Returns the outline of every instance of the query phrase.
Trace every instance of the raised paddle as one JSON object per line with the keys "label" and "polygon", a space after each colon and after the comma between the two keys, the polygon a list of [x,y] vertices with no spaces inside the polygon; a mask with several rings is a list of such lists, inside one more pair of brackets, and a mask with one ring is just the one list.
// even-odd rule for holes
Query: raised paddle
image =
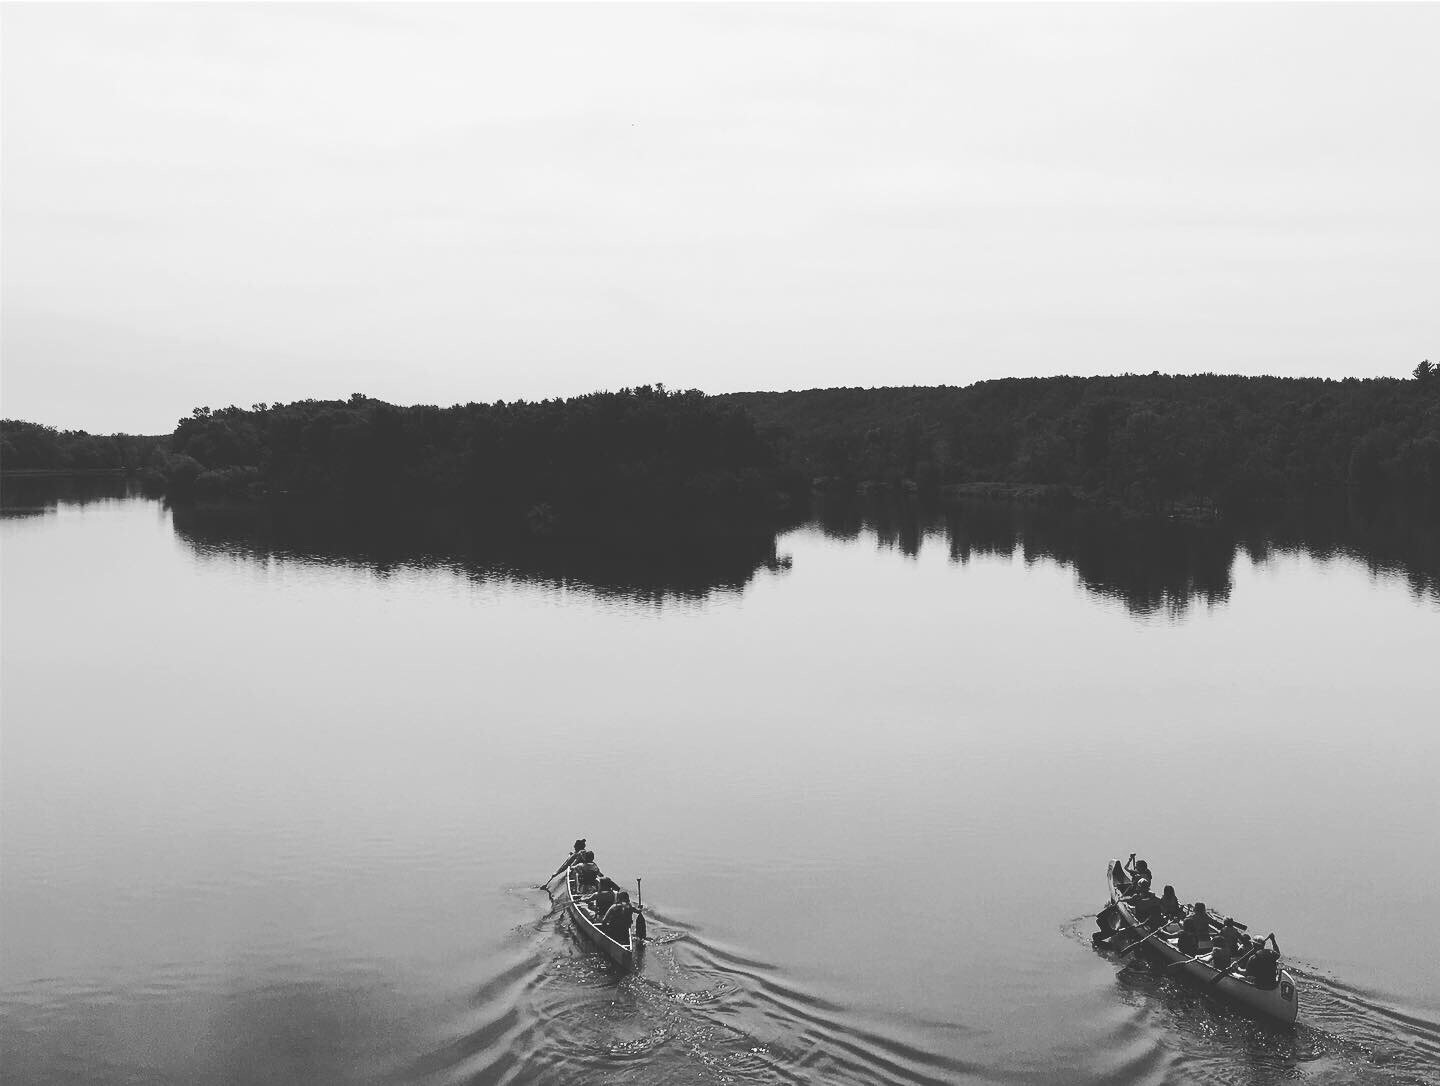
{"label": "raised paddle", "polygon": [[642,880],[637,876],[637,897],[635,931],[637,937],[643,945],[646,940],[646,922],[643,913],[643,897],[641,885]]}
{"label": "raised paddle", "polygon": [[1248,931],[1248,926],[1232,918],[1225,915],[1207,911],[1209,917],[1211,918],[1212,926],[1218,930],[1223,927],[1223,922],[1227,920],[1238,930],[1244,931]]}

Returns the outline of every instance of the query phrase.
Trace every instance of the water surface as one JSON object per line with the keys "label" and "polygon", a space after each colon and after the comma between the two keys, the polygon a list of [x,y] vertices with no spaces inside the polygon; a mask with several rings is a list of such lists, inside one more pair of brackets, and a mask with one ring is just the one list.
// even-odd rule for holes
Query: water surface
{"label": "water surface", "polygon": [[[1368,558],[1336,543],[1205,526],[1129,526],[980,507],[928,512],[832,508],[776,541],[698,557],[661,548],[641,562],[600,555],[506,554],[252,526],[168,508],[122,491],[10,495],[3,535],[3,747],[0,751],[0,1041],[6,1082],[859,1082],[1431,1082],[1440,1080],[1440,850],[1434,782],[1440,769],[1440,595],[1414,547]],[[1250,1021],[1157,974],[1089,948],[1106,860],[1137,849],[1165,881],[1278,936],[1304,1000],[1293,1034]],[[582,834],[617,878],[642,877],[655,940],[638,975],[619,978],[582,944],[536,886]]]}

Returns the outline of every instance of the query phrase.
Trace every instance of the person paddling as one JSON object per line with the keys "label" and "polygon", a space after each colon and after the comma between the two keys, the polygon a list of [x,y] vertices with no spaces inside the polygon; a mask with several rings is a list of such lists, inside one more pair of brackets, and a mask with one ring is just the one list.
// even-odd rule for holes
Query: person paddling
{"label": "person paddling", "polygon": [[575,863],[579,862],[581,857],[586,852],[586,840],[582,838],[575,840],[572,853],[560,866],[552,876],[546,880],[546,886]]}
{"label": "person paddling", "polygon": [[601,927],[607,936],[619,943],[627,943],[629,939],[630,925],[635,909],[630,903],[628,892],[621,890],[617,896],[617,900],[606,912],[601,921]]}
{"label": "person paddling", "polygon": [[1136,860],[1136,854],[1132,852],[1123,869],[1130,875],[1132,879],[1137,881],[1142,878],[1153,883],[1153,876],[1147,862],[1143,859]]}
{"label": "person paddling", "polygon": [[1238,952],[1240,947],[1240,934],[1233,919],[1226,917],[1220,929],[1213,940],[1220,948],[1221,946],[1232,959]]}
{"label": "person paddling", "polygon": [[602,877],[599,884],[600,890],[589,899],[593,913],[597,920],[602,920],[617,900],[617,888],[615,883],[607,877]]}
{"label": "person paddling", "polygon": [[1173,886],[1166,884],[1163,889],[1163,893],[1160,899],[1160,913],[1168,921],[1177,921],[1183,919],[1184,913]]}
{"label": "person paddling", "polygon": [[1184,920],[1178,948],[1182,953],[1194,955],[1210,950],[1210,920],[1205,903],[1197,902],[1189,916]]}
{"label": "person paddling", "polygon": [[593,851],[587,850],[580,854],[578,863],[573,866],[577,874],[577,882],[579,891],[583,893],[592,892],[598,889],[598,884],[602,872],[596,863]]}
{"label": "person paddling", "polygon": [[1265,946],[1263,939],[1258,949],[1253,952],[1245,964],[1246,971],[1255,987],[1267,989],[1276,987],[1277,982],[1277,971],[1279,956],[1277,952]]}
{"label": "person paddling", "polygon": [[1160,914],[1161,902],[1151,891],[1149,878],[1140,877],[1135,880],[1132,889],[1122,898],[1141,923],[1146,923]]}

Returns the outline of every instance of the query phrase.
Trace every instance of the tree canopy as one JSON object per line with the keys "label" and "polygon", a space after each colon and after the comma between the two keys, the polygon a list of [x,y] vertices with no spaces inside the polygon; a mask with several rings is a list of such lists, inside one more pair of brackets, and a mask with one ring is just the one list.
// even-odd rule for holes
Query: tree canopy
{"label": "tree canopy", "polygon": [[1231,509],[1262,502],[1291,500],[1350,489],[1372,496],[1428,504],[1440,500],[1440,384],[1416,372],[1416,380],[1141,375],[1002,379],[959,388],[851,388],[733,394],[720,399],[745,407],[797,468],[812,478],[849,484],[868,480],[930,487],[980,482],[1065,487],[1084,497],[1110,500],[1132,509],[1153,511],[1171,503],[1208,502]]}
{"label": "tree canopy", "polygon": [[796,481],[744,411],[694,391],[672,392],[659,385],[535,402],[399,407],[356,393],[347,400],[197,409],[176,426],[163,475],[172,498],[260,497],[289,498],[380,510],[457,503],[493,527],[522,525],[534,535],[566,536],[628,528],[723,534],[773,522]]}
{"label": "tree canopy", "polygon": [[774,525],[798,508],[812,485],[845,492],[863,484],[933,493],[944,487],[1032,488],[1151,514],[1186,505],[1227,510],[1341,493],[1440,512],[1440,381],[1427,361],[1415,367],[1411,380],[1139,375],[1002,379],[963,387],[841,388],[715,395],[643,386],[564,399],[399,407],[356,393],[345,399],[194,409],[167,438],[101,437],[8,419],[0,427],[4,468],[138,468],[174,501],[288,500],[383,513],[438,506],[466,509],[477,523],[558,538],[594,533],[677,531],[710,535],[743,534]]}

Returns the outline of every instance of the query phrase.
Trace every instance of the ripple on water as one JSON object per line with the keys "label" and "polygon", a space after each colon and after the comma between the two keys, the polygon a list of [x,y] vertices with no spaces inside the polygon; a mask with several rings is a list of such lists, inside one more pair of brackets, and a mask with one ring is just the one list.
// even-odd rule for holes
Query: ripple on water
{"label": "ripple on water", "polygon": [[[1165,1082],[1251,1086],[1297,1080],[1319,1085],[1365,1083],[1401,1086],[1433,1086],[1440,1081],[1440,1023],[1419,1010],[1397,1007],[1375,993],[1347,985],[1293,960],[1286,962],[1301,994],[1300,1021],[1291,1029],[1259,1021],[1205,995],[1194,986],[1170,976],[1142,958],[1119,959],[1111,952],[1099,951],[1121,967],[1115,975],[1116,994],[1125,1014],[1109,1028],[1115,1059],[1106,1080],[1118,1082]],[[1088,944],[1091,927],[1088,916],[1062,926],[1064,936]]]}
{"label": "ripple on water", "polygon": [[699,933],[650,909],[651,938],[638,972],[621,974],[581,942],[568,917],[557,909],[536,924],[515,929],[531,933],[528,946],[471,994],[465,1014],[451,1024],[448,1039],[412,1067],[413,1078],[437,1084],[560,1082],[654,1083],[949,1083],[977,1077],[975,1068],[937,1057],[922,1046],[874,1026],[783,978],[773,966],[704,939]]}

